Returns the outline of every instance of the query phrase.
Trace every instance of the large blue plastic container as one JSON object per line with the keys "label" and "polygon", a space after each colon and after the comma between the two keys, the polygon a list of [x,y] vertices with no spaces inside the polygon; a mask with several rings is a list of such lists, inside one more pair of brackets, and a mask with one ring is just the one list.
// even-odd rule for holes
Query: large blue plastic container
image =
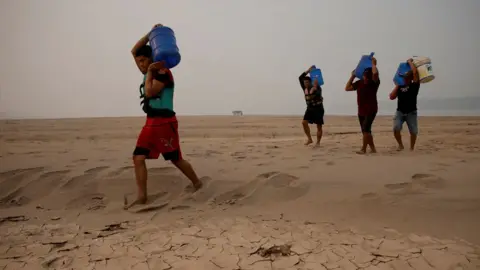
{"label": "large blue plastic container", "polygon": [[393,81],[395,85],[405,85],[405,81],[403,77],[405,74],[411,70],[410,66],[407,62],[404,62],[400,63],[394,76]]}
{"label": "large blue plastic container", "polygon": [[322,74],[321,69],[315,67],[315,64],[310,72],[310,77],[313,83],[316,78],[317,80],[319,85],[321,86],[325,83],[324,82]]}
{"label": "large blue plastic container", "polygon": [[181,60],[181,56],[177,45],[175,36],[174,32],[171,28],[164,26],[160,26],[155,28],[150,32],[149,37],[150,46],[152,47],[152,56],[154,62],[165,61],[166,67],[170,69],[178,65]]}
{"label": "large blue plastic container", "polygon": [[363,77],[363,74],[366,68],[372,68],[372,59],[374,55],[374,52],[373,52],[369,55],[363,55],[360,60],[355,70],[355,76],[360,79]]}

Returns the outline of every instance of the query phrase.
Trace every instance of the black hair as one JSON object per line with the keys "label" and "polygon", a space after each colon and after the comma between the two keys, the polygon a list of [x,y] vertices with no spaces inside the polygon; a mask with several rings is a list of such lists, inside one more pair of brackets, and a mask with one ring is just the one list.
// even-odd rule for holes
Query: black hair
{"label": "black hair", "polygon": [[409,71],[404,74],[403,75],[402,77],[406,78],[414,74],[413,73],[411,70]]}
{"label": "black hair", "polygon": [[143,56],[149,58],[153,57],[152,56],[152,48],[148,45],[144,45],[137,50],[135,54],[135,57]]}
{"label": "black hair", "polygon": [[305,76],[303,79],[303,81],[307,80],[311,81],[311,78],[309,76]]}
{"label": "black hair", "polygon": [[372,73],[372,68],[366,68],[364,71],[364,73]]}

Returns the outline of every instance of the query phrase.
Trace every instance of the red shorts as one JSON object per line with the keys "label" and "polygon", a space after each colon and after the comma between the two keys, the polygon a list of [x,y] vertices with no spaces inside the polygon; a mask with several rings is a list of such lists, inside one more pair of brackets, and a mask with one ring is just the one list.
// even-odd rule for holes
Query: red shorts
{"label": "red shorts", "polygon": [[135,149],[133,155],[144,155],[148,159],[158,159],[161,153],[165,160],[177,161],[182,159],[179,140],[178,127],[178,123],[176,117],[163,118],[159,117],[155,118],[151,118],[147,117],[147,120],[138,137]]}

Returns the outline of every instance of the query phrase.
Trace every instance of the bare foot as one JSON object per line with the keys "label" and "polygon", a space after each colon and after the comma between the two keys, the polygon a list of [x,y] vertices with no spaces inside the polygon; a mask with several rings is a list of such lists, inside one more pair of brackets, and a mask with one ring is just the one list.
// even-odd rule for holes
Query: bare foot
{"label": "bare foot", "polygon": [[371,148],[370,153],[375,154],[373,153],[377,153],[376,149],[372,149]]}
{"label": "bare foot", "polygon": [[185,191],[189,193],[194,193],[200,189],[205,185],[203,183],[200,179],[197,183],[193,184],[193,183],[185,187]]}
{"label": "bare foot", "polygon": [[197,191],[203,187],[203,182],[199,180],[199,182],[197,182],[197,183],[193,185],[194,189],[194,191]]}
{"label": "bare foot", "polygon": [[366,154],[366,150],[362,150],[364,149],[361,150],[356,152],[358,154],[362,155]]}
{"label": "bare foot", "polygon": [[404,150],[404,146],[403,145],[399,145],[397,149],[397,151],[401,151]]}
{"label": "bare foot", "polygon": [[314,150],[315,148],[319,148],[320,147],[320,143],[318,142],[313,146]]}
{"label": "bare foot", "polygon": [[308,139],[306,143],[305,141],[305,145],[309,145],[314,142],[313,141],[312,139]]}
{"label": "bare foot", "polygon": [[138,197],[136,200],[129,204],[128,201],[127,195],[124,195],[124,210],[127,210],[132,207],[138,204],[146,204],[147,200],[147,198],[146,196]]}

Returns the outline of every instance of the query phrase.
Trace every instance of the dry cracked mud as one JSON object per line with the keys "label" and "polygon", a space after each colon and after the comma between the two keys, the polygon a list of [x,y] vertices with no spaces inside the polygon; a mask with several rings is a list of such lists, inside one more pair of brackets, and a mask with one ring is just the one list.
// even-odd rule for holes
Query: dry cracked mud
{"label": "dry cracked mud", "polygon": [[0,269],[75,269],[90,270],[111,269],[157,270],[182,269],[208,270],[223,269],[329,269],[347,270],[362,269],[396,269],[400,270],[419,269],[480,269],[479,247],[460,240],[442,240],[427,236],[391,234],[381,237],[362,234],[354,230],[340,230],[330,223],[313,224],[280,220],[255,220],[251,218],[216,218],[203,221],[193,225],[182,222],[166,224],[154,224],[145,221],[127,222],[112,224],[96,230],[88,230],[75,224],[60,225],[56,224],[35,225],[21,224],[7,221],[0,225]]}

